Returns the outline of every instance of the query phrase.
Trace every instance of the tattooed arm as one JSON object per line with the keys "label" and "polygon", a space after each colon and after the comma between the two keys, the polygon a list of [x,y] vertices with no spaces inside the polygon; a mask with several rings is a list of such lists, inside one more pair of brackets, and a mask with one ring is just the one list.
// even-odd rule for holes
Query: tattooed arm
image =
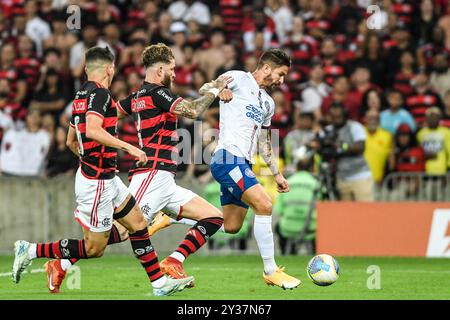
{"label": "tattooed arm", "polygon": [[212,104],[216,97],[213,93],[207,92],[206,94],[197,99],[190,101],[184,99],[178,103],[175,107],[172,112],[177,115],[193,119],[197,118],[202,112]]}
{"label": "tattooed arm", "polygon": [[210,106],[220,92],[226,87],[228,83],[232,81],[232,78],[228,76],[221,76],[213,81],[205,84],[201,87],[199,93],[203,95],[200,98],[190,101],[184,99],[178,103],[174,108],[172,112],[177,115],[193,119],[197,118],[204,110]]}
{"label": "tattooed arm", "polygon": [[278,163],[277,159],[274,157],[272,145],[270,137],[270,132],[268,128],[262,128],[259,137],[259,152],[269,168],[277,184],[278,188],[278,192],[282,193],[287,192],[290,190],[288,182],[280,172],[279,170]]}
{"label": "tattooed arm", "polygon": [[273,155],[272,142],[271,144],[270,132],[268,128],[262,128],[260,133],[258,142],[259,146],[259,152],[269,168],[273,176],[275,176],[280,173],[279,172],[278,165],[277,161]]}

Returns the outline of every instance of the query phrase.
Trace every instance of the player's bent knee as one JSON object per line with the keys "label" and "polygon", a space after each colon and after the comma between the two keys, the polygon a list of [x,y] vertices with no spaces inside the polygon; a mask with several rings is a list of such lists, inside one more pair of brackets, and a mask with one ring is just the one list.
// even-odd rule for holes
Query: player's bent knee
{"label": "player's bent knee", "polygon": [[241,228],[241,226],[233,225],[224,225],[224,229],[226,233],[233,234],[235,234],[239,232]]}
{"label": "player's bent knee", "polygon": [[272,213],[273,206],[271,201],[267,200],[268,201],[263,201],[256,203],[255,202],[254,209],[256,214],[263,215],[271,215]]}
{"label": "player's bent knee", "polygon": [[86,246],[86,253],[89,258],[98,258],[103,256],[105,249],[97,246]]}

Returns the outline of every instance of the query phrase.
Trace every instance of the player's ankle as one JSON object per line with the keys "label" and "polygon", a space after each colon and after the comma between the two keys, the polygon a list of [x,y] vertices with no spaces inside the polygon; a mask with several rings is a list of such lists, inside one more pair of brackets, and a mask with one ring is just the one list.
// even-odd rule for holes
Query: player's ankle
{"label": "player's ankle", "polygon": [[37,254],[36,250],[37,248],[37,244],[35,243],[31,243],[28,250],[28,258],[31,260],[35,259],[36,257],[37,259]]}

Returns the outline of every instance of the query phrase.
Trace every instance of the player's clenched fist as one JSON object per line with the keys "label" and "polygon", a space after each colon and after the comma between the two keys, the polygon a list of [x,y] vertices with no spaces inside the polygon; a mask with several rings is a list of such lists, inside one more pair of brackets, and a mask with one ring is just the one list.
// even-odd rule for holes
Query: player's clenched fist
{"label": "player's clenched fist", "polygon": [[233,98],[233,94],[231,90],[226,88],[219,93],[219,96],[220,100],[226,103],[230,102]]}
{"label": "player's clenched fist", "polygon": [[142,167],[143,166],[147,163],[148,159],[145,152],[140,149],[133,147],[129,152],[130,156],[131,155],[138,159],[137,160],[136,164],[138,167]]}

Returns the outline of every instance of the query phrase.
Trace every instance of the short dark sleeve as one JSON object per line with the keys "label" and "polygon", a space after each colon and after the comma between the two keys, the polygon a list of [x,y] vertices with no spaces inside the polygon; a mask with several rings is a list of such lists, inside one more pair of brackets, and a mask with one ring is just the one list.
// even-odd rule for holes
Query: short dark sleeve
{"label": "short dark sleeve", "polygon": [[134,93],[132,93],[132,94],[121,100],[117,102],[116,106],[121,110],[121,112],[125,114],[130,115],[132,114],[132,101]]}
{"label": "short dark sleeve", "polygon": [[87,107],[86,117],[90,112],[102,118],[106,115],[105,114],[110,106],[112,101],[111,96],[109,90],[102,88],[97,88],[91,92],[87,98],[88,108]]}
{"label": "short dark sleeve", "polygon": [[163,110],[168,112],[172,112],[174,108],[179,102],[183,100],[183,98],[179,97],[179,96],[172,93],[168,88],[162,87],[160,88],[152,91],[152,99],[155,106],[158,107]]}

